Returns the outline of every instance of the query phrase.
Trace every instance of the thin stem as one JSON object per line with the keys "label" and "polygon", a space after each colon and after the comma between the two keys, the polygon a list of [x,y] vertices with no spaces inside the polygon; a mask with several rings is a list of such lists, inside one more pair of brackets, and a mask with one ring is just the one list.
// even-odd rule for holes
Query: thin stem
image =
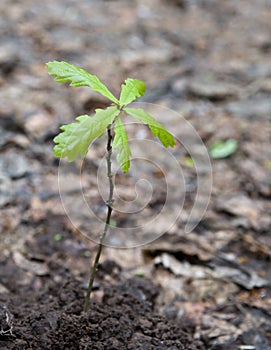
{"label": "thin stem", "polygon": [[109,183],[109,194],[107,204],[107,215],[105,225],[100,237],[99,243],[98,250],[96,254],[91,273],[90,277],[87,291],[84,303],[83,312],[87,312],[89,308],[89,302],[93,284],[98,267],[99,261],[101,254],[104,242],[108,229],[110,225],[110,221],[113,208],[113,198],[114,186],[111,166],[112,162],[111,163],[112,149],[112,141],[113,137],[111,131],[111,124],[107,129],[108,140],[107,143],[107,154],[106,158],[107,162],[107,175]]}

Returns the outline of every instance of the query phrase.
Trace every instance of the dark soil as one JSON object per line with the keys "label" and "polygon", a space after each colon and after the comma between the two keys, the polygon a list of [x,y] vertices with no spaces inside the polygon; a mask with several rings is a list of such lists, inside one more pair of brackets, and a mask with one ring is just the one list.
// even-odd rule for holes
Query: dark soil
{"label": "dark soil", "polygon": [[72,350],[85,349],[100,350],[107,349],[116,350],[163,349],[180,350],[184,349],[188,350],[205,349],[201,342],[194,342],[189,334],[184,331],[181,323],[171,323],[163,317],[153,312],[154,300],[158,293],[158,289],[148,280],[138,277],[126,281],[113,287],[105,288],[102,302],[91,302],[90,309],[86,314],[82,312],[83,297],[82,286],[78,281],[71,280],[62,285],[55,283],[48,283],[46,287],[42,292],[36,293],[29,291],[22,292],[16,297],[10,297],[7,308],[14,317],[9,328],[6,324],[6,336],[2,336],[0,342],[0,348],[17,350],[22,349],[67,349]]}
{"label": "dark soil", "polygon": [[[24,243],[24,249],[27,259],[17,254],[15,258],[2,256],[0,263],[0,278],[1,282],[0,305],[0,349],[72,349],[199,349],[206,349],[201,342],[193,341],[192,336],[195,331],[195,325],[190,320],[182,319],[181,323],[172,322],[155,312],[156,299],[159,294],[159,288],[148,279],[141,277],[128,278],[121,282],[121,266],[111,260],[106,260],[100,264],[88,313],[82,312],[87,282],[87,276],[76,270],[76,260],[88,267],[90,258],[84,255],[80,239],[77,241],[73,233],[63,228],[65,220],[63,216],[52,216],[50,220],[41,221],[35,231],[42,229],[42,233],[36,233]],[[57,231],[62,237],[60,242],[53,241]],[[73,268],[67,266],[67,259],[71,259]],[[20,227],[27,229],[28,225]]]}

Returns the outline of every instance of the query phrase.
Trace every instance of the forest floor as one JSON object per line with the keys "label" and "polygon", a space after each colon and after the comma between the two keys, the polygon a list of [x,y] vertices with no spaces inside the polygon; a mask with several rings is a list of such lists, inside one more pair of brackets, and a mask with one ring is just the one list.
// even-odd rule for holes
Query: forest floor
{"label": "forest floor", "polygon": [[[169,0],[130,1],[48,0],[1,0],[0,7],[0,195],[0,349],[102,349],[157,349],[271,350],[271,150],[270,146],[271,132],[271,1]],[[59,126],[71,122],[75,117],[107,106],[108,102],[86,88],[74,88],[57,84],[47,74],[45,63],[53,60],[66,61],[81,66],[97,76],[118,96],[121,83],[128,77],[144,80],[148,90],[141,100],[142,106],[164,123],[179,141],[174,149],[163,152],[144,126],[131,128],[133,160],[130,174],[124,175],[116,169],[116,208],[95,284],[89,312],[83,314],[82,307],[92,260],[95,255],[100,228],[105,216],[107,183],[104,171],[105,139],[93,143],[83,162],[60,163],[53,157],[53,138],[59,131]],[[207,152],[215,141],[225,141],[230,139],[237,140],[237,150],[226,158],[210,159]]]}

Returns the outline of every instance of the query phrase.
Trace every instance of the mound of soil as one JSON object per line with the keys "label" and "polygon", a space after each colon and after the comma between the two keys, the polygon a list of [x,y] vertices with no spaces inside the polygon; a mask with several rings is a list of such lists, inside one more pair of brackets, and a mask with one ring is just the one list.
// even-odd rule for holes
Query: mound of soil
{"label": "mound of soil", "polygon": [[70,280],[61,286],[52,282],[42,291],[34,293],[30,291],[21,291],[20,295],[12,296],[5,302],[6,306],[2,306],[1,319],[2,331],[0,338],[0,349],[26,350],[35,349],[81,350],[85,349],[98,350],[138,350],[143,349],[152,350],[201,350],[205,349],[201,343],[196,341],[183,329],[181,324],[172,323],[153,311],[154,302],[159,290],[148,279],[136,277],[114,286],[103,288],[103,297],[101,302],[91,301],[90,310],[86,313],[82,312],[83,298],[83,289],[78,281]]}

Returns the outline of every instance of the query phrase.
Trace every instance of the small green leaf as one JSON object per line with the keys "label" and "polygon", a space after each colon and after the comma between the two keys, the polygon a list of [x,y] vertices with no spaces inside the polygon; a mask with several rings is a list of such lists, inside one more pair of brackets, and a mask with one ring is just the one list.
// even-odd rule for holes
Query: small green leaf
{"label": "small green leaf", "polygon": [[119,104],[117,99],[99,79],[97,76],[91,74],[85,70],[77,66],[64,62],[55,61],[46,63],[46,65],[48,70],[48,74],[56,77],[55,81],[59,83],[63,83],[70,82],[70,85],[74,87],[84,86],[88,86],[94,91],[99,93],[110,100],[117,104]]}
{"label": "small green leaf", "polygon": [[142,270],[137,270],[136,272],[135,270],[135,275],[139,277],[144,277],[145,276],[145,272]]}
{"label": "small green leaf", "polygon": [[144,95],[145,91],[146,91],[146,87],[145,83],[139,80],[129,78],[125,80],[125,84],[122,84],[122,87],[119,102],[121,106],[126,105],[127,105],[133,101],[137,98]]}
{"label": "small green leaf", "polygon": [[209,150],[209,153],[212,158],[217,159],[225,158],[229,156],[235,152],[237,148],[237,141],[234,139],[229,139],[226,141],[217,141],[212,144]]}
{"label": "small green leaf", "polygon": [[133,108],[125,108],[124,111],[135,118],[139,120],[145,124],[149,126],[150,129],[154,136],[156,136],[165,147],[169,147],[169,146],[173,147],[176,143],[173,136],[164,128],[164,126],[159,123],[150,115],[140,108],[137,109]]}
{"label": "small green leaf", "polygon": [[113,148],[117,150],[118,154],[117,155],[117,160],[120,165],[122,170],[126,173],[127,173],[130,167],[130,159],[131,153],[128,142],[128,137],[126,133],[125,128],[120,118],[118,117],[117,116],[115,123],[114,132],[115,132],[113,144]]}
{"label": "small green leaf", "polygon": [[73,161],[78,155],[85,156],[88,150],[90,143],[96,138],[101,136],[109,125],[111,125],[120,112],[117,106],[111,106],[104,110],[100,109],[97,109],[95,115],[91,117],[87,115],[80,116],[75,119],[79,122],[63,125],[60,129],[64,131],[58,135],[53,139],[56,144],[54,148],[54,155],[58,157],[63,158],[67,157],[69,161]]}
{"label": "small green leaf", "polygon": [[184,164],[189,167],[194,167],[195,165],[193,158],[189,157],[191,156],[187,156],[185,157],[184,158]]}
{"label": "small green leaf", "polygon": [[54,237],[54,241],[58,241],[62,240],[62,236],[59,232],[58,234],[55,234]]}
{"label": "small green leaf", "polygon": [[117,221],[113,219],[110,219],[110,221],[109,225],[113,228],[117,227]]}

